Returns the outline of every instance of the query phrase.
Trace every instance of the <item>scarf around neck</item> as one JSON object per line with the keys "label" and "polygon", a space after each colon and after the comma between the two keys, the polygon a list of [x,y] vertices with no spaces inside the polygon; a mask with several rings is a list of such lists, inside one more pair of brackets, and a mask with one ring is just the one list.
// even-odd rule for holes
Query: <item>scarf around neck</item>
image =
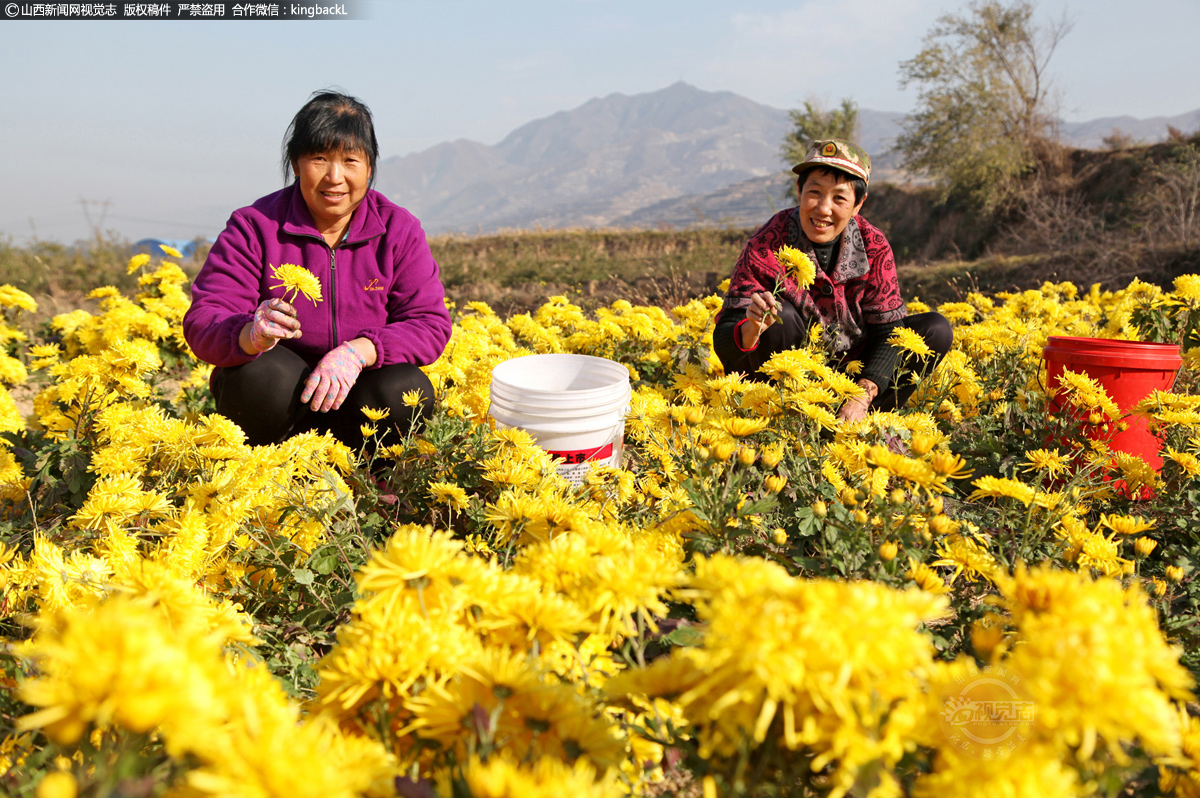
{"label": "scarf around neck", "polygon": [[827,274],[818,267],[816,282],[808,289],[802,290],[775,257],[775,252],[786,244],[804,252],[814,263],[818,263],[814,246],[803,233],[799,221],[799,208],[793,208],[776,215],[752,236],[736,264],[724,302],[722,312],[749,306],[753,294],[765,291],[784,297],[799,309],[806,305],[801,295],[813,291],[822,292],[822,287],[831,283],[843,284],[852,279],[865,276],[870,268],[865,245],[856,220],[852,218],[841,235],[837,257]]}

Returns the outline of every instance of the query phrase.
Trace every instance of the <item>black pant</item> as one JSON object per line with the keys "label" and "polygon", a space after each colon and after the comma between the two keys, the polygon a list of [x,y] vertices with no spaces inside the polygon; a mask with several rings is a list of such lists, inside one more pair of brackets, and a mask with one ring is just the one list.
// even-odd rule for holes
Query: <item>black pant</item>
{"label": "black pant", "polygon": [[[750,352],[742,352],[736,340],[735,326],[744,316],[740,312],[722,320],[714,332],[714,350],[728,373],[743,373],[752,379],[766,380],[758,369],[776,353],[805,345],[808,338],[808,327],[795,307],[788,301],[779,302],[780,320],[766,329],[760,337],[757,347]],[[923,359],[902,351],[888,388],[880,392],[871,405],[876,410],[893,410],[904,405],[916,389],[907,373],[912,372],[922,376],[930,373],[952,345],[953,335],[949,321],[939,313],[930,312],[906,317],[903,324],[921,336],[935,355]],[[897,377],[901,378],[903,385],[896,385]]]}
{"label": "black pant", "polygon": [[[388,418],[376,424],[385,445],[397,441],[396,431],[403,434],[432,415],[434,400],[433,386],[427,376],[414,364],[399,364],[363,370],[340,408],[323,413],[313,412],[299,398],[312,369],[300,356],[279,344],[248,363],[237,367],[216,369],[211,385],[218,412],[236,423],[246,434],[248,443],[258,445],[277,443],[304,431],[328,432],[356,452],[365,444],[361,426],[370,420],[361,412],[364,407],[389,411]],[[414,408],[403,403],[403,393],[416,390],[422,398]]]}
{"label": "black pant", "polygon": [[913,377],[923,378],[931,373],[944,356],[949,352],[953,341],[952,327],[947,319],[936,311],[907,316],[903,325],[921,336],[927,346],[933,351],[933,355],[921,358],[903,349],[889,387],[881,392],[872,403],[872,408],[885,411],[896,409],[905,405],[918,386],[913,381]]}

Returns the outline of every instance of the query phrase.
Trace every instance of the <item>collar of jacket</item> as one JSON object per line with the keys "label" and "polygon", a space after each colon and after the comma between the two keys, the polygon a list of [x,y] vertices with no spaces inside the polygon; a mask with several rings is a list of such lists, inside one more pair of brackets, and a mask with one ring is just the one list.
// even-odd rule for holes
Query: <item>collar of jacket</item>
{"label": "collar of jacket", "polygon": [[[379,213],[378,200],[380,196],[376,191],[369,189],[353,215],[343,244],[355,244],[380,236],[385,232],[385,226]],[[301,194],[297,180],[285,189],[289,194],[287,215],[283,225],[284,232],[294,235],[323,239]]]}
{"label": "collar of jacket", "polygon": [[796,239],[792,246],[799,246],[817,265],[816,281],[821,282],[823,276],[833,283],[843,284],[853,279],[864,277],[870,270],[871,266],[860,227],[860,216],[855,216],[850,219],[846,228],[842,233],[837,261],[833,264],[828,272],[820,268],[814,246],[804,234],[799,221],[799,206],[793,209],[794,218],[793,222]]}

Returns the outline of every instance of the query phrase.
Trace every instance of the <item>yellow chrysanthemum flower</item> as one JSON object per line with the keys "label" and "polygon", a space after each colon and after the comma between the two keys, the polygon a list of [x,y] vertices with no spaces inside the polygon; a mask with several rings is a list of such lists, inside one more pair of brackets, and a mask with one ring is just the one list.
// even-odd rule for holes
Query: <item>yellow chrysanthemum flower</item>
{"label": "yellow chrysanthemum flower", "polygon": [[800,288],[806,288],[812,285],[816,276],[816,268],[811,259],[802,251],[793,247],[786,245],[775,252],[776,259],[784,268],[788,276],[792,278]]}
{"label": "yellow chrysanthemum flower", "polygon": [[315,303],[322,301],[322,289],[320,281],[314,274],[304,267],[293,264],[283,264],[272,270],[272,277],[280,282],[269,287],[274,288],[284,288],[286,299],[290,293],[293,301],[298,294],[302,294],[311,301]]}
{"label": "yellow chrysanthemum flower", "polygon": [[932,455],[929,462],[934,471],[948,479],[964,479],[969,477],[975,472],[967,467],[966,459],[947,450],[939,450]]}
{"label": "yellow chrysanthemum flower", "polygon": [[1143,537],[1139,537],[1134,542],[1136,552],[1143,557],[1148,556],[1154,551],[1157,546],[1157,541],[1151,538]]}
{"label": "yellow chrysanthemum flower", "polygon": [[937,595],[942,595],[948,593],[949,589],[940,575],[931,567],[914,559],[910,559],[910,568],[905,575],[914,582],[924,591]]}
{"label": "yellow chrysanthemum flower", "polygon": [[1164,458],[1174,460],[1184,472],[1191,476],[1195,476],[1200,475],[1200,459],[1194,453],[1177,451],[1168,446],[1163,454]]}
{"label": "yellow chrysanthemum flower", "polygon": [[1066,471],[1069,464],[1066,456],[1055,450],[1038,449],[1026,452],[1026,461],[1029,465],[1021,470],[1030,473],[1043,472],[1053,478]]}
{"label": "yellow chrysanthemum flower", "polygon": [[139,253],[131,258],[127,266],[127,274],[131,275],[150,262],[151,256],[146,253]]}
{"label": "yellow chrysanthemum flower", "polygon": [[1116,533],[1124,535],[1133,535],[1155,529],[1155,523],[1151,520],[1136,516],[1125,516],[1101,514],[1100,524]]}
{"label": "yellow chrysanthemum flower", "polygon": [[1196,302],[1200,301],[1200,275],[1192,274],[1186,274],[1176,278],[1173,285],[1173,293],[1176,298],[1189,302]]}
{"label": "yellow chrysanthemum flower", "polygon": [[78,786],[75,776],[69,771],[53,771],[45,775],[37,787],[36,798],[76,798],[78,791]]}
{"label": "yellow chrysanthemum flower", "polygon": [[473,755],[463,768],[463,780],[471,795],[477,798],[547,798],[554,796],[570,795],[574,798],[616,798],[624,794],[613,771],[597,774],[594,765],[584,756],[569,764],[556,756],[544,755],[532,762],[515,762],[516,757],[503,750],[485,763]]}
{"label": "yellow chrysanthemum flower", "polygon": [[975,481],[976,490],[971,494],[971,498],[977,498],[992,497],[997,498],[1004,497],[1016,499],[1028,507],[1036,498],[1037,490],[1019,481],[1011,479],[991,476],[985,476]]}
{"label": "yellow chrysanthemum flower", "polygon": [[435,501],[460,510],[466,508],[468,504],[468,498],[465,491],[461,486],[445,482],[432,482],[429,486],[429,492]]}
{"label": "yellow chrysanthemum flower", "polygon": [[892,452],[884,446],[871,446],[864,454],[865,462],[875,467],[879,471],[886,471],[905,481],[930,491],[942,491],[946,489],[945,478],[937,474],[926,461],[912,459]]}
{"label": "yellow chrysanthemum flower", "polygon": [[995,582],[999,571],[999,565],[993,556],[982,546],[971,538],[956,534],[952,534],[938,541],[937,552],[941,558],[933,563],[936,566],[949,566],[956,569],[950,578],[951,583],[962,573],[970,582],[979,577]]}
{"label": "yellow chrysanthemum flower", "polygon": [[919,357],[923,358],[931,356],[933,352],[920,334],[906,327],[896,327],[887,340],[888,343],[910,352]]}
{"label": "yellow chrysanthemum flower", "polygon": [[382,409],[378,409],[369,407],[362,407],[362,412],[371,422],[378,422],[384,420],[389,416],[390,410],[386,408]]}
{"label": "yellow chrysanthemum flower", "polygon": [[966,302],[947,302],[938,306],[937,311],[953,323],[970,323],[975,321],[978,312],[974,305]]}
{"label": "yellow chrysanthemum flower", "polygon": [[1092,579],[1088,574],[1060,569],[1047,564],[1031,570],[1019,565],[1014,575],[999,582],[1018,640],[1004,666],[1019,675],[1039,710],[1036,733],[1053,739],[1057,745],[1085,744],[1087,753],[1105,748],[1119,757],[1125,744],[1135,739],[1149,754],[1163,756],[1179,747],[1179,730],[1173,719],[1173,700],[1191,700],[1192,677],[1179,661],[1180,651],[1171,646],[1160,631],[1158,616],[1136,584],[1128,586],[1115,579]]}
{"label": "yellow chrysanthemum flower", "polygon": [[765,418],[748,419],[731,417],[723,419],[715,423],[718,427],[734,437],[745,437],[762,431],[770,424],[770,420]]}
{"label": "yellow chrysanthemum flower", "polygon": [[0,306],[7,307],[13,307],[32,312],[36,312],[38,306],[36,301],[27,293],[10,285],[2,285],[0,288]]}

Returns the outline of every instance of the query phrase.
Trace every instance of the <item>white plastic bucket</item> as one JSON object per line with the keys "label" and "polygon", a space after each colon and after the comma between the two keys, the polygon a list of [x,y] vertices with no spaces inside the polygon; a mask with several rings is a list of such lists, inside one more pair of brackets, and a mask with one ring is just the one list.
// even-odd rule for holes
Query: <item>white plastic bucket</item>
{"label": "white plastic bucket", "polygon": [[576,485],[580,483],[592,465],[619,466],[623,453],[624,426],[631,395],[628,370],[620,364],[604,358],[571,354],[547,354],[520,357],[498,364],[492,371],[490,415],[499,426],[524,428],[549,455],[564,459],[557,472]]}

